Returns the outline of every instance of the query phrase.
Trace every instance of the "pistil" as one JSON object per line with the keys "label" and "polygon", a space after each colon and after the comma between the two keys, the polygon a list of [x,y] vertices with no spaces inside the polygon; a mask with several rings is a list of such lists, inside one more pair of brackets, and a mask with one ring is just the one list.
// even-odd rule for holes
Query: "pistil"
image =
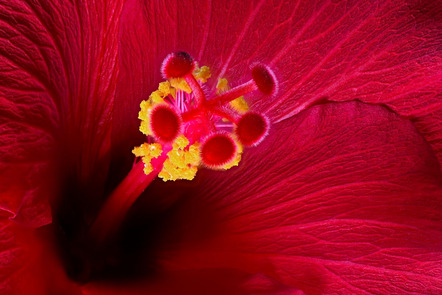
{"label": "pistil", "polygon": [[[106,201],[89,231],[90,237],[100,244],[112,238],[132,205],[148,186],[157,176],[165,181],[183,179],[192,180],[200,167],[219,170],[226,170],[238,165],[244,146],[255,146],[261,142],[268,133],[269,121],[264,115],[256,112],[248,111],[248,106],[242,97],[258,90],[265,96],[275,96],[279,87],[274,73],[265,65],[256,64],[251,67],[251,80],[229,90],[226,79],[220,79],[217,85],[223,85],[223,89],[218,88],[216,96],[207,97],[202,86],[211,75],[208,67],[199,68],[191,56],[184,52],[177,52],[167,56],[162,65],[162,74],[168,81],[160,83],[159,88],[150,95],[149,100],[142,101],[140,105],[139,119],[141,120],[140,131],[147,136],[146,142],[132,151],[138,159],[132,169]],[[246,106],[236,110],[232,103],[239,100]]]}

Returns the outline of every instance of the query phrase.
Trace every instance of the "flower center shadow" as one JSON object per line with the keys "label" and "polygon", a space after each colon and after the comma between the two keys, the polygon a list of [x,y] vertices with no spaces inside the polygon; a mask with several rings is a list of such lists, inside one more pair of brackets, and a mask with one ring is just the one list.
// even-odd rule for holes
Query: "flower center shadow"
{"label": "flower center shadow", "polygon": [[99,246],[87,236],[89,222],[88,215],[93,214],[84,209],[93,207],[92,198],[79,197],[78,192],[66,194],[63,202],[56,211],[54,218],[57,248],[63,262],[67,274],[72,280],[82,283],[97,281],[110,281],[115,283],[148,278],[153,278],[164,270],[158,262],[162,251],[177,250],[184,243],[195,243],[216,234],[216,216],[212,206],[206,201],[198,199],[191,191],[199,185],[197,180],[191,183],[178,182],[172,183],[166,183],[157,179],[139,198],[129,212],[120,229],[113,239]]}

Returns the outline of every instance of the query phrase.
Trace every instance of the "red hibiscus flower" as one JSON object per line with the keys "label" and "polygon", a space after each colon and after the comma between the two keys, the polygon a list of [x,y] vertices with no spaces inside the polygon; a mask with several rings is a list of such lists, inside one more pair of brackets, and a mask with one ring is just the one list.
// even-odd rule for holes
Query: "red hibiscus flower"
{"label": "red hibiscus flower", "polygon": [[[0,286],[4,294],[375,294],[438,294],[442,292],[442,177],[439,163],[442,159],[441,46],[441,5],[434,1],[258,1],[248,4],[235,1],[77,1],[45,1],[5,0],[0,2],[0,65],[0,169],[1,243]],[[214,91],[218,78],[226,78],[233,87],[250,80],[250,66],[257,62],[271,67],[280,82],[278,96],[245,95],[252,111],[267,115],[272,127],[260,146],[246,148],[238,166],[224,172],[201,168],[194,180],[173,182],[153,181],[131,208],[112,243],[95,244],[87,234],[102,207],[129,172],[135,160],[130,150],[146,141],[139,129],[140,102],[148,97],[163,79],[160,64],[169,53],[183,50],[192,54],[199,65],[208,65],[213,73],[206,92]]]}

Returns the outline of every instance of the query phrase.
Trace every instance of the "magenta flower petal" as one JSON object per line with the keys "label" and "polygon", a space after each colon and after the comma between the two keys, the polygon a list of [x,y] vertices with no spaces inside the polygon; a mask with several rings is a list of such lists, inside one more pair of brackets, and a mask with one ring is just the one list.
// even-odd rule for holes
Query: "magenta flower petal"
{"label": "magenta flower petal", "polygon": [[441,6],[435,1],[288,1],[263,1],[238,4],[234,1],[199,1],[190,6],[188,2],[144,1],[131,0],[126,2],[121,20],[121,37],[120,56],[122,65],[117,90],[117,113],[122,122],[113,131],[117,140],[121,135],[129,141],[126,147],[123,143],[123,150],[130,149],[137,133],[138,122],[136,116],[139,101],[152,91],[161,79],[159,71],[162,59],[172,51],[187,50],[202,64],[210,66],[213,71],[213,77],[225,77],[234,82],[245,77],[250,64],[257,61],[273,65],[281,83],[278,99],[253,100],[257,109],[268,114],[272,121],[285,119],[325,98],[336,101],[343,101],[359,99],[369,103],[384,104],[399,114],[411,119],[442,160],[442,134],[440,124],[442,117],[442,105],[440,101],[440,25],[437,14]]}
{"label": "magenta flower petal", "polygon": [[[13,0],[0,2],[0,80],[5,81],[0,87],[0,204],[2,211],[0,289],[31,294],[60,294],[61,290],[70,290],[74,294],[110,294],[109,287],[117,294],[197,292],[216,294],[217,286],[224,286],[229,294],[255,294],[258,289],[262,294],[395,293],[442,293],[441,171],[437,158],[442,159],[442,105],[440,101],[440,30],[436,1],[343,1],[338,3],[322,1],[260,1],[252,4],[223,1],[191,3],[159,1],[27,1]],[[273,124],[270,134],[262,144],[244,155],[241,166],[226,173],[205,171],[190,185],[155,183],[144,196],[157,197],[158,207],[144,207],[141,199],[139,212],[166,211],[153,255],[165,275],[159,279],[116,289],[110,285],[78,285],[67,278],[48,228],[35,231],[13,225],[10,218],[26,226],[38,227],[51,222],[49,200],[57,206],[61,198],[75,198],[76,210],[87,217],[115,185],[114,180],[126,172],[122,165],[133,162],[130,150],[142,137],[138,130],[139,102],[155,89],[161,78],[161,60],[175,50],[187,50],[203,65],[211,66],[213,77],[226,77],[234,85],[246,81],[250,65],[256,61],[271,65],[280,81],[278,96],[274,98],[247,97],[255,110],[268,116]],[[352,100],[385,105],[390,109],[353,102],[337,103]],[[311,107],[326,100],[336,102]]]}
{"label": "magenta flower petal", "polygon": [[[52,197],[58,185],[67,174],[77,187],[96,183],[97,189],[101,189],[107,173],[106,168],[108,164],[112,111],[117,72],[118,17],[121,6],[114,0],[111,5],[74,4],[63,1],[36,1],[30,2],[13,0],[0,3],[2,20],[0,27],[1,46],[0,73],[1,86],[0,117],[0,186],[1,190],[0,207],[10,212],[12,218],[38,226],[51,221],[48,199]],[[57,160],[63,172],[59,173],[51,162]]]}
{"label": "magenta flower petal", "polygon": [[[331,294],[338,291],[344,294],[408,294],[415,293],[436,294],[442,290],[441,272],[442,246],[442,178],[437,160],[429,146],[410,122],[382,107],[353,102],[318,105],[275,125],[264,145],[245,157],[245,164],[227,176],[221,173],[206,173],[194,189],[184,191],[189,204],[180,213],[170,228],[176,229],[163,235],[181,237],[180,242],[171,243],[162,254],[164,264],[174,270],[180,269],[233,268],[252,273],[261,273],[282,283],[288,287],[297,288],[308,294]],[[158,198],[168,196],[163,185],[157,188]]]}

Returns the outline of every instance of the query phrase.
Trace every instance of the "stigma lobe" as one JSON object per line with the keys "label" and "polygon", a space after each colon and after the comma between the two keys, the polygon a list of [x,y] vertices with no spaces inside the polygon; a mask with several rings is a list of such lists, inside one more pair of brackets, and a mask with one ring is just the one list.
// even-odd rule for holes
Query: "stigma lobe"
{"label": "stigma lobe", "polygon": [[195,63],[193,58],[189,54],[185,52],[177,52],[168,55],[163,62],[162,71],[163,76],[167,79],[180,78],[192,73],[195,67]]}
{"label": "stigma lobe", "polygon": [[150,118],[150,127],[154,136],[160,141],[165,142],[171,142],[176,139],[179,134],[181,129],[182,121],[181,117],[170,107],[164,104],[161,104],[152,109],[152,112]]}
{"label": "stigma lobe", "polygon": [[277,80],[272,70],[266,66],[261,64],[255,64],[252,68],[251,74],[253,79],[259,90],[263,93],[267,95],[272,95],[270,96],[276,95],[278,88]]}
{"label": "stigma lobe", "polygon": [[241,117],[238,121],[235,130],[236,135],[241,143],[246,146],[254,146],[258,144],[265,138],[268,133],[269,127],[269,123],[267,118],[260,114],[252,112],[248,112]]}
{"label": "stigma lobe", "polygon": [[220,168],[234,160],[238,149],[236,144],[233,138],[229,134],[225,133],[216,133],[209,136],[203,143],[201,149],[201,158],[204,164],[212,168]]}

